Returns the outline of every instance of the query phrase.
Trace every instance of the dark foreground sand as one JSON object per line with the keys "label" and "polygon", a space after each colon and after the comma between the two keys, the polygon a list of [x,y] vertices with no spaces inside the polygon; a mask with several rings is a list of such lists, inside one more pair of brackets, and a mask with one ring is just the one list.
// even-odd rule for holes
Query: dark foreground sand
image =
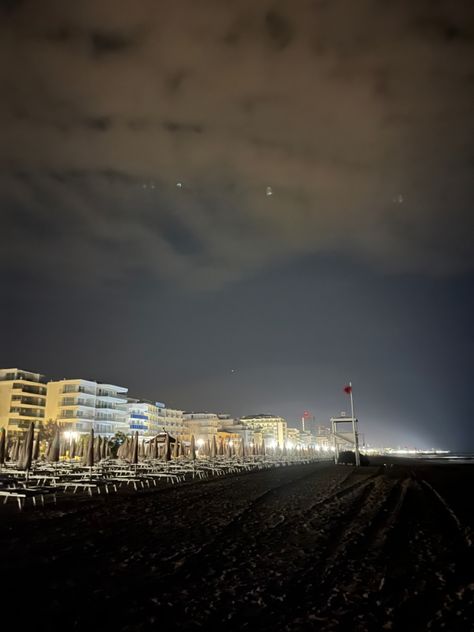
{"label": "dark foreground sand", "polygon": [[2,617],[12,614],[16,630],[251,630],[473,630],[474,578],[472,548],[474,466],[425,464],[392,459],[392,464],[359,468],[318,464],[274,469],[126,496],[60,502],[56,508],[0,513],[0,534],[3,586],[1,596]]}

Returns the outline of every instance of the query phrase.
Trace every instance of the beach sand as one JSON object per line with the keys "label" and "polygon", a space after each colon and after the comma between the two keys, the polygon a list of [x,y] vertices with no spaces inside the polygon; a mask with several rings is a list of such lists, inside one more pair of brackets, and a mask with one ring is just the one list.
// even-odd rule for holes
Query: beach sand
{"label": "beach sand", "polygon": [[474,466],[395,459],[378,459],[369,467],[336,466],[326,463],[271,469],[143,492],[105,497],[63,499],[42,509],[28,509],[21,514],[11,507],[0,512],[0,533],[3,585],[1,596],[2,612],[11,611],[21,631],[33,624],[47,630],[212,630],[216,629],[237,630],[472,630],[474,618],[473,525],[472,497]]}

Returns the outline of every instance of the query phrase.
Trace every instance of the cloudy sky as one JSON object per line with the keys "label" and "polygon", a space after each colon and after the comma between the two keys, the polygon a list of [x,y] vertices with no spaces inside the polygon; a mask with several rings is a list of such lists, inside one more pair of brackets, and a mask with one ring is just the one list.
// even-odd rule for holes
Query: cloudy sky
{"label": "cloudy sky", "polygon": [[321,423],[346,405],[341,388],[351,378],[368,440],[461,448],[474,439],[469,420],[472,343],[473,200],[474,6],[471,1],[293,0],[173,0],[81,0],[0,0],[0,262],[2,269],[0,364],[41,371],[55,377],[90,377],[129,386],[134,395],[160,399],[181,408],[229,411],[235,415],[269,411],[284,414],[293,422],[308,408]]}

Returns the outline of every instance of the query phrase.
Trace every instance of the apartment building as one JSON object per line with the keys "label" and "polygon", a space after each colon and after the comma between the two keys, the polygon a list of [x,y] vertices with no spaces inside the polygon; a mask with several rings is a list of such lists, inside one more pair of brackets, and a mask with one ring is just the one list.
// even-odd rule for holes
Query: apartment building
{"label": "apartment building", "polygon": [[217,436],[218,431],[221,425],[221,421],[218,414],[203,411],[201,412],[185,412],[183,415],[184,424],[189,435],[194,435],[196,440],[204,440],[202,441],[212,440],[213,436]]}
{"label": "apartment building", "polygon": [[281,417],[268,414],[259,414],[241,417],[240,420],[242,424],[252,430],[256,440],[262,439],[265,443],[266,447],[278,447],[283,448],[287,439],[287,421]]}
{"label": "apartment building", "polygon": [[51,420],[57,422],[62,430],[80,433],[90,432],[91,427],[98,434],[104,436],[112,436],[119,431],[127,433],[129,429],[127,421],[127,388],[119,386],[81,379],[64,379],[64,380],[48,382],[45,415],[46,420]]}
{"label": "apartment building", "polygon": [[16,368],[0,369],[0,427],[4,427],[10,435],[24,432],[28,428],[31,421],[35,422],[36,426],[45,420],[46,384],[46,378],[41,374]]}
{"label": "apartment building", "polygon": [[164,430],[174,437],[183,438],[188,434],[187,428],[184,422],[184,414],[182,410],[169,408],[164,404],[157,402],[159,422],[161,425],[159,432]]}
{"label": "apartment building", "polygon": [[162,403],[129,398],[126,406],[127,410],[128,432],[137,432],[141,435],[153,436],[164,431],[175,437],[181,438],[186,433],[186,429],[183,424],[183,411],[168,408]]}
{"label": "apartment building", "polygon": [[230,418],[230,415],[219,414],[218,417],[220,422],[219,427],[219,436],[228,435],[231,439],[237,438],[248,446],[253,442],[253,434],[252,429],[246,426],[237,419]]}

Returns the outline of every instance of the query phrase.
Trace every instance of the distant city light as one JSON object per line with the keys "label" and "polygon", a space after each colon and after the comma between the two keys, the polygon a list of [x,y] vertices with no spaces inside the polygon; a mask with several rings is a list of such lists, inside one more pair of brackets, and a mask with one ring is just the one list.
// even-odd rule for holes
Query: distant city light
{"label": "distant city light", "polygon": [[271,186],[267,186],[266,189],[266,196],[268,197],[273,195],[273,191]]}

